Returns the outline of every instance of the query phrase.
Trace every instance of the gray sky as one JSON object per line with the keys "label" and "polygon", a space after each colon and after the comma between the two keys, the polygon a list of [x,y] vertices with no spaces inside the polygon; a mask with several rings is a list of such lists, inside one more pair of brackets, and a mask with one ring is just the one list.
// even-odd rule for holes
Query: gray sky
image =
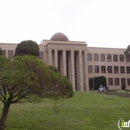
{"label": "gray sky", "polygon": [[126,48],[130,43],[130,0],[0,0],[0,42],[11,43],[19,43],[23,40],[27,40],[30,39],[35,41],[39,44],[43,39],[50,39],[53,34],[57,32],[61,32],[68,36],[69,40],[78,41],[86,41],[88,46],[103,47],[109,47]]}

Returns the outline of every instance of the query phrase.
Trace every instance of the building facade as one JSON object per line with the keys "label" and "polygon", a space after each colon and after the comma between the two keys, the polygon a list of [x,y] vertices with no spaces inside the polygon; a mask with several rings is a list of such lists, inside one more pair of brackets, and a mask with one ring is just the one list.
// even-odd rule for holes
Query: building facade
{"label": "building facade", "polygon": [[[112,90],[116,90],[121,89],[122,84],[126,84],[126,89],[130,90],[130,59],[124,56],[124,53],[125,49],[111,48],[88,47],[87,46],[86,42],[80,41],[69,41],[68,37],[61,33],[57,33],[52,36],[50,40],[43,40],[39,45],[40,53],[39,57],[40,59],[45,61],[48,65],[51,65],[57,68],[63,75],[67,76],[70,81],[72,82],[73,88],[76,91],[89,91],[89,79],[98,76],[105,76],[107,80],[107,84],[109,89]],[[0,43],[0,46],[4,55],[10,58],[13,58],[17,44],[6,43]]]}

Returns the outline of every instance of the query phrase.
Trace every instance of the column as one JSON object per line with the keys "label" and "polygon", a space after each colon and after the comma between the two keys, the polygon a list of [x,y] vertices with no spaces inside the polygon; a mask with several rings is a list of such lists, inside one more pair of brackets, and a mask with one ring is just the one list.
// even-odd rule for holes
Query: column
{"label": "column", "polygon": [[85,76],[84,80],[85,84],[85,90],[88,91],[89,91],[89,83],[88,76],[87,63],[87,51],[85,49],[84,54],[84,60],[85,60],[84,64],[85,68],[84,66],[85,71],[84,69]]}
{"label": "column", "polygon": [[83,82],[83,66],[82,55],[82,51],[80,49],[79,54],[79,86],[80,84],[79,88],[80,86],[80,91],[83,91],[84,86],[82,85],[84,85]]}
{"label": "column", "polygon": [[56,48],[54,51],[54,64],[57,69],[58,67],[58,52]]}
{"label": "column", "polygon": [[8,50],[6,50],[5,56],[8,58]]}
{"label": "column", "polygon": [[46,63],[47,65],[48,63],[48,55],[47,48],[43,48],[43,56],[44,60]]}
{"label": "column", "polygon": [[70,71],[71,69],[71,81],[73,88],[74,92],[75,90],[75,73],[74,69],[75,71],[74,66],[74,50],[71,50],[70,60],[71,62]]}
{"label": "column", "polygon": [[63,50],[62,57],[63,55],[62,60],[62,68],[63,66],[62,71],[64,76],[66,76],[66,50]]}
{"label": "column", "polygon": [[51,65],[52,67],[52,50],[50,49],[48,49],[48,65]]}

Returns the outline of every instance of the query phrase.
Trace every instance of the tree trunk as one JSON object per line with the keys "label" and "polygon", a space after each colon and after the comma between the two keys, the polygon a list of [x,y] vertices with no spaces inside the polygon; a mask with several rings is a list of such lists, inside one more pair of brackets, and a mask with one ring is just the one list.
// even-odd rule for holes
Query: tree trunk
{"label": "tree trunk", "polygon": [[6,104],[3,109],[2,115],[0,121],[0,130],[4,130],[5,129],[5,125],[8,114],[9,110],[10,104]]}

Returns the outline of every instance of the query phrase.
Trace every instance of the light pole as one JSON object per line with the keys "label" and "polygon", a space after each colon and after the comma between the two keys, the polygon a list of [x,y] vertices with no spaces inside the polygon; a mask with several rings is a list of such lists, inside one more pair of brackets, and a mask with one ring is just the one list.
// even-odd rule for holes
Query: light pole
{"label": "light pole", "polygon": [[110,75],[109,71],[109,67],[107,67],[108,77],[108,82],[109,84],[109,79]]}
{"label": "light pole", "polygon": [[[109,67],[107,67],[108,77],[108,85],[109,85],[110,76],[110,72],[111,68]],[[108,86],[107,87],[108,90]]]}
{"label": "light pole", "polygon": [[93,78],[93,92],[95,91],[95,87],[94,80],[94,76]]}
{"label": "light pole", "polygon": [[109,79],[110,77],[110,70],[112,70],[108,67],[107,66],[108,75],[109,73]]}

